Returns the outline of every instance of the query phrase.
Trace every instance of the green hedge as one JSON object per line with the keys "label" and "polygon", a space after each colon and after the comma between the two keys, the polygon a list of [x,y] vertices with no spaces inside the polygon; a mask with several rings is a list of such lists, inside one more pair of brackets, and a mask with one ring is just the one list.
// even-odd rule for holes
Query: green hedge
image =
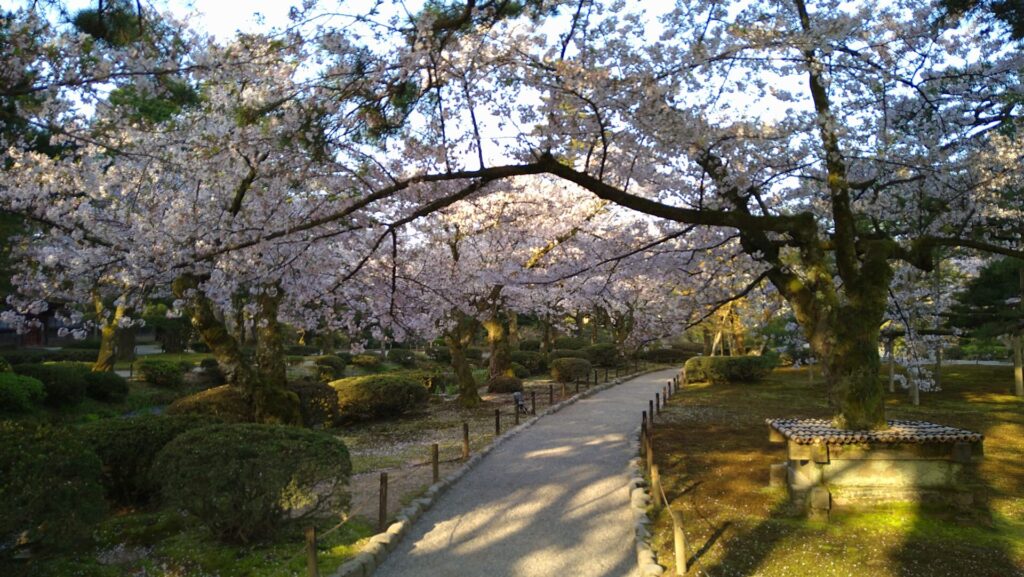
{"label": "green hedge", "polygon": [[334,381],[328,384],[338,393],[338,402],[341,419],[347,421],[384,418],[397,416],[421,406],[429,399],[429,393],[423,382],[424,378],[423,374],[418,372],[390,372],[381,374],[352,377]]}
{"label": "green hedge", "polygon": [[84,362],[91,363],[96,361],[97,352],[93,350],[86,350],[66,349],[56,350],[34,349],[15,349],[0,351],[0,355],[12,365],[30,364],[52,362]]}
{"label": "green hedge", "polygon": [[388,360],[408,368],[414,367],[416,363],[415,353],[413,351],[406,349],[399,349],[391,349],[388,353]]}
{"label": "green hedge", "polygon": [[522,339],[519,343],[519,347],[520,351],[539,352],[541,345],[541,341],[534,339]]}
{"label": "green hedge", "polygon": [[317,368],[317,375],[320,382],[325,383],[344,377],[346,362],[342,357],[335,355],[323,355],[315,358],[315,364]]}
{"label": "green hedge", "polygon": [[525,379],[529,377],[533,374],[531,371],[521,364],[514,361],[510,363],[510,368],[513,372],[514,376],[520,379]]}
{"label": "green hedge", "polygon": [[113,372],[96,372],[90,371],[85,374],[86,386],[86,395],[91,398],[102,402],[119,403],[125,400],[129,392],[129,385],[126,379],[119,375]]}
{"label": "green hedge", "polygon": [[582,351],[595,366],[602,367],[613,367],[621,365],[624,359],[623,355],[619,351],[614,343],[598,343],[585,347]]}
{"label": "green hedge", "polygon": [[757,356],[717,357],[698,356],[690,358],[684,365],[687,381],[692,382],[707,381],[713,383],[744,382],[755,382],[759,381],[769,374],[774,367],[774,363],[770,358]]}
{"label": "green hedge", "polygon": [[[315,427],[330,426],[336,423],[339,418],[338,397],[337,392],[325,382],[307,379],[288,383],[288,388],[299,396],[299,406],[303,424],[307,427]],[[330,371],[330,367],[321,367]]]}
{"label": "green hedge", "polygon": [[136,366],[140,374],[145,381],[155,386],[165,388],[175,388],[180,387],[183,383],[184,369],[180,364],[170,361],[155,359],[145,359],[138,362]]}
{"label": "green hedge", "polygon": [[584,348],[588,343],[586,339],[578,337],[564,336],[554,338],[554,349],[580,350]]}
{"label": "green hedge", "polygon": [[504,375],[498,375],[488,380],[488,392],[493,393],[510,393],[523,390],[523,385],[521,380],[517,377]]}
{"label": "green hedge", "polygon": [[568,349],[554,349],[548,355],[548,361],[549,367],[552,360],[563,358],[577,358],[587,360],[591,360],[587,352],[582,350]]}
{"label": "green hedge", "polygon": [[175,400],[167,409],[167,413],[171,415],[195,415],[212,417],[225,422],[246,422],[252,420],[252,412],[247,399],[240,388],[229,385],[221,385]]}
{"label": "green hedge", "polygon": [[309,345],[297,345],[291,345],[286,347],[285,352],[287,355],[302,356],[308,356],[320,354],[320,350],[318,347]]}
{"label": "green hedge", "polygon": [[[101,462],[95,453],[74,434],[66,430],[49,427],[32,427],[0,421],[0,543],[9,544],[19,540],[57,547],[74,545],[90,536],[96,523],[104,517],[107,509],[100,480]],[[0,557],[16,554],[18,547],[1,547]]]}
{"label": "green hedge", "polygon": [[87,385],[86,375],[90,374],[90,368],[82,363],[66,362],[56,363],[15,365],[14,369],[16,373],[37,379],[42,382],[45,392],[44,404],[53,407],[62,407],[78,405],[83,401],[86,395]]}
{"label": "green hedge", "polygon": [[523,366],[528,370],[530,374],[540,374],[547,370],[547,362],[543,354],[533,351],[528,351],[521,350],[510,352],[510,360]]}
{"label": "green hedge", "polygon": [[565,357],[556,359],[550,362],[551,374],[552,378],[558,382],[567,383],[580,379],[585,380],[589,378],[591,368],[591,364],[588,360],[574,357]]}
{"label": "green hedge", "polygon": [[375,354],[366,353],[364,354],[360,354],[353,356],[351,364],[365,370],[372,371],[380,370],[382,363],[381,358]]}
{"label": "green hedge", "polygon": [[638,353],[639,358],[647,361],[659,363],[682,363],[695,356],[695,352],[689,349],[683,348],[659,348],[657,349],[643,350]]}
{"label": "green hedge", "polygon": [[188,431],[174,438],[159,452],[152,468],[152,480],[160,485],[162,497],[167,505],[194,515],[224,542],[249,543],[271,538],[280,530],[310,518],[340,517],[347,511],[349,500],[347,486],[352,467],[346,445],[334,435],[288,426],[243,424],[239,425],[216,425]]}
{"label": "green hedge", "polygon": [[159,493],[159,487],[151,480],[150,471],[157,454],[168,443],[179,435],[189,430],[216,423],[214,419],[191,416],[160,416],[148,415],[139,417],[104,419],[81,426],[79,430],[81,439],[95,451],[103,465],[102,480],[107,497],[116,503],[127,506],[142,505],[155,500]]}
{"label": "green hedge", "polygon": [[9,372],[0,372],[0,413],[6,413],[10,414],[31,412],[41,404],[45,398],[45,391],[43,383],[38,379]]}

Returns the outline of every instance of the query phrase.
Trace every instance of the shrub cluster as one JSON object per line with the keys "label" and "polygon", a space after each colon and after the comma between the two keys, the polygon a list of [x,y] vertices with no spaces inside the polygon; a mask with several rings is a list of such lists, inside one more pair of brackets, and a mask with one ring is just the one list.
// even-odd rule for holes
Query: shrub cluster
{"label": "shrub cluster", "polygon": [[574,357],[565,357],[555,359],[550,362],[551,374],[552,378],[559,382],[566,383],[574,381],[577,379],[585,379],[589,378],[591,368],[591,364],[588,360]]}
{"label": "shrub cluster", "polygon": [[191,416],[148,416],[143,417],[104,419],[81,426],[79,430],[81,439],[99,456],[103,466],[101,479],[108,498],[122,505],[143,505],[158,498],[158,487],[151,479],[150,470],[157,453],[174,438],[188,430],[215,423],[214,419]]}
{"label": "shrub cluster", "polygon": [[547,362],[544,356],[540,352],[520,350],[521,351],[511,351],[510,356],[511,362],[518,363],[527,369],[530,375],[543,373],[547,368]]}
{"label": "shrub cluster", "polygon": [[224,422],[245,422],[251,420],[252,413],[247,399],[239,388],[229,385],[221,385],[176,400],[167,409],[167,413],[171,415],[196,415],[213,417]]}
{"label": "shrub cluster", "polygon": [[381,367],[381,359],[378,355],[366,353],[367,354],[360,354],[353,356],[352,361],[353,365],[365,370],[372,371],[379,370]]}
{"label": "shrub cluster", "polygon": [[44,385],[37,379],[27,376],[18,375],[11,372],[0,372],[0,413],[25,413],[30,412],[43,402],[45,395]]}
{"label": "shrub cluster", "polygon": [[549,363],[555,359],[566,358],[577,358],[586,360],[590,360],[587,352],[581,350],[571,349],[554,349],[548,355]]}
{"label": "shrub cluster", "polygon": [[[73,544],[91,534],[93,527],[107,512],[100,481],[101,463],[96,454],[76,436],[65,430],[49,427],[29,427],[11,422],[0,422],[0,528],[0,542],[8,544],[17,540],[56,546]],[[0,548],[0,556],[10,555],[16,548]]]}
{"label": "shrub cluster", "polygon": [[539,340],[531,339],[524,339],[519,341],[519,351],[525,351],[538,352],[540,351],[541,343]]}
{"label": "shrub cluster", "polygon": [[145,359],[138,362],[136,366],[144,380],[154,386],[166,388],[175,388],[180,387],[183,383],[184,369],[180,364],[169,361],[157,359]]}
{"label": "shrub cluster", "polygon": [[338,394],[333,388],[321,380],[304,379],[288,383],[288,388],[297,394],[300,404],[300,411],[303,423],[308,428],[331,426],[336,423],[339,417],[338,400]]}
{"label": "shrub cluster", "polygon": [[15,349],[13,350],[3,350],[0,354],[10,365],[17,365],[56,362],[84,362],[91,363],[95,361],[97,357],[96,351],[92,350],[63,349],[59,350],[29,349]]}
{"label": "shrub cluster", "polygon": [[744,382],[755,382],[759,381],[769,374],[774,367],[774,363],[770,358],[758,356],[714,357],[699,356],[690,358],[684,365],[687,380],[691,382],[706,381],[713,383]]}
{"label": "shrub cluster", "polygon": [[210,348],[205,342],[201,341],[194,341],[189,344],[189,348],[194,352],[199,353],[207,353],[212,352]]}
{"label": "shrub cluster", "polygon": [[426,351],[428,357],[440,363],[448,364],[451,363],[451,355],[448,347],[444,342],[434,341]]}
{"label": "shrub cluster", "polygon": [[162,496],[168,505],[184,510],[198,518],[221,539],[229,542],[246,543],[272,536],[279,530],[302,519],[337,514],[346,509],[349,501],[347,485],[351,470],[351,461],[345,444],[333,435],[287,426],[244,424],[240,425],[216,425],[186,432],[173,439],[158,454],[152,468],[152,479],[160,484]]}
{"label": "shrub cluster", "polygon": [[352,377],[331,382],[330,386],[337,392],[339,409],[341,418],[347,421],[382,418],[400,415],[418,407],[427,401],[429,394],[424,384],[424,374],[416,372],[391,372],[381,374]]}
{"label": "shrub cluster", "polygon": [[345,361],[342,357],[335,355],[323,355],[315,358],[315,364],[317,368],[317,374],[318,378],[321,382],[326,383],[343,377],[346,365]]}
{"label": "shrub cluster", "polygon": [[15,365],[14,369],[16,373],[37,379],[43,384],[45,392],[44,403],[51,407],[73,406],[81,403],[86,395],[87,386],[86,375],[90,374],[89,367],[81,363],[63,362],[56,363]]}
{"label": "shrub cluster", "polygon": [[10,363],[4,358],[0,356],[0,373],[9,373],[14,371]]}
{"label": "shrub cluster", "polygon": [[285,352],[287,355],[304,356],[317,355],[320,351],[319,347],[308,345],[299,345],[297,344],[286,347]]}
{"label": "shrub cluster", "polygon": [[89,371],[85,373],[86,389],[86,395],[91,398],[103,402],[118,403],[123,401],[128,396],[129,390],[129,385],[126,379],[119,375],[113,372],[97,372]]}
{"label": "shrub cluster", "polygon": [[388,353],[388,360],[404,367],[410,368],[415,366],[416,359],[415,354],[413,351],[406,349],[399,349],[395,348],[390,350]]}
{"label": "shrub cluster", "polygon": [[614,343],[597,343],[586,347],[582,350],[595,366],[602,367],[614,367],[622,364],[623,358]]}
{"label": "shrub cluster", "polygon": [[697,353],[688,348],[659,348],[657,349],[643,350],[638,353],[639,358],[647,361],[659,363],[681,363],[686,361],[697,354]]}
{"label": "shrub cluster", "polygon": [[517,377],[505,375],[499,375],[490,378],[487,385],[489,393],[511,393],[523,390],[523,385],[521,380]]}
{"label": "shrub cluster", "polygon": [[554,349],[558,349],[579,350],[584,348],[587,344],[587,340],[579,337],[564,336],[554,338]]}
{"label": "shrub cluster", "polygon": [[522,379],[527,378],[532,375],[531,371],[521,364],[514,361],[510,363],[510,367],[515,377]]}

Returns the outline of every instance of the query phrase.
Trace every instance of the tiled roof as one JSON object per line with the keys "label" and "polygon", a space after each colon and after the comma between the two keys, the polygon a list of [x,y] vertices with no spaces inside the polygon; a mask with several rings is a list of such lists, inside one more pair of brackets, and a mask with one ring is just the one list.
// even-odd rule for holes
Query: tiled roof
{"label": "tiled roof", "polygon": [[887,430],[847,430],[833,427],[830,421],[822,419],[766,419],[767,424],[788,439],[800,444],[812,444],[816,443],[833,444],[884,443],[938,443],[979,442],[983,440],[983,435],[967,430],[921,421],[889,420]]}

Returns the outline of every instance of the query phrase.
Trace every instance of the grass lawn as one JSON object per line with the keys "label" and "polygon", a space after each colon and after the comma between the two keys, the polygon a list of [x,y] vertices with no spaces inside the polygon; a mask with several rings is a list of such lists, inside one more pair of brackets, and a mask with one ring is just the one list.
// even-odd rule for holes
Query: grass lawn
{"label": "grass lawn", "polygon": [[[830,417],[820,376],[812,386],[805,370],[778,369],[762,383],[750,385],[690,384],[672,398],[654,430],[654,446],[665,489],[673,507],[682,512],[688,543],[689,575],[738,576],[812,576],[931,577],[949,576],[1008,577],[1024,575],[1024,401],[1009,394],[1012,383],[1012,368],[956,365],[943,368],[943,391],[922,394],[919,408],[909,404],[904,393],[890,394],[887,403],[888,417],[930,421],[974,430],[985,434],[985,455],[974,477],[975,506],[967,510],[916,503],[904,503],[852,510],[833,510],[831,521],[812,521],[794,513],[787,505],[785,490],[768,488],[769,465],[784,460],[783,445],[768,444],[766,417]],[[657,515],[653,543],[662,566],[674,567],[671,519],[664,510]]]}

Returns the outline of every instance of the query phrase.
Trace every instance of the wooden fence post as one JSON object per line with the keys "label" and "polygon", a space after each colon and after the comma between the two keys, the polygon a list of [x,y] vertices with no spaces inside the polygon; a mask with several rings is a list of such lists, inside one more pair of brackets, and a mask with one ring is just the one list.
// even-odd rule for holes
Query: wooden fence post
{"label": "wooden fence post", "polygon": [[434,484],[438,483],[440,479],[439,472],[439,444],[435,443],[431,447],[432,480]]}
{"label": "wooden fence post", "polygon": [[379,513],[378,531],[382,532],[386,529],[387,517],[388,476],[387,472],[381,472],[380,477],[380,490]]}
{"label": "wooden fence post", "polygon": [[531,413],[532,415],[536,415],[536,391],[531,391]]}
{"label": "wooden fence post", "polygon": [[553,385],[549,384],[549,406],[554,404],[554,390]]}
{"label": "wooden fence post", "polygon": [[500,421],[500,409],[495,409],[494,413],[495,419],[495,437],[500,436],[501,432]]}
{"label": "wooden fence post", "polygon": [[464,460],[469,458],[470,454],[469,431],[469,426],[468,422],[463,422],[463,440],[462,457]]}
{"label": "wooden fence post", "polygon": [[686,546],[685,535],[683,531],[683,522],[681,514],[673,509],[669,505],[668,509],[672,519],[674,542],[675,564],[675,573],[677,577],[683,577],[687,571]]}
{"label": "wooden fence post", "polygon": [[607,367],[605,367],[604,372],[604,379],[605,383],[608,383],[609,381],[609,368]]}
{"label": "wooden fence post", "polygon": [[654,507],[657,510],[662,506],[661,483],[658,465],[655,464],[651,466],[651,491]]}
{"label": "wooden fence post", "polygon": [[305,531],[305,535],[307,558],[307,565],[308,577],[319,577],[317,553],[317,544],[316,531],[315,527],[308,527]]}
{"label": "wooden fence post", "polygon": [[520,424],[519,412],[519,407],[517,404],[514,408],[514,425],[517,426]]}
{"label": "wooden fence post", "polygon": [[658,414],[660,414],[661,408],[661,397],[660,393],[655,392],[655,407],[657,411]]}
{"label": "wooden fence post", "polygon": [[653,428],[649,426],[648,431],[648,436],[646,458],[646,468],[649,475],[651,474],[654,463],[653,434]]}
{"label": "wooden fence post", "polygon": [[655,413],[654,402],[653,400],[649,400],[649,430],[653,430],[654,424],[654,417]]}

